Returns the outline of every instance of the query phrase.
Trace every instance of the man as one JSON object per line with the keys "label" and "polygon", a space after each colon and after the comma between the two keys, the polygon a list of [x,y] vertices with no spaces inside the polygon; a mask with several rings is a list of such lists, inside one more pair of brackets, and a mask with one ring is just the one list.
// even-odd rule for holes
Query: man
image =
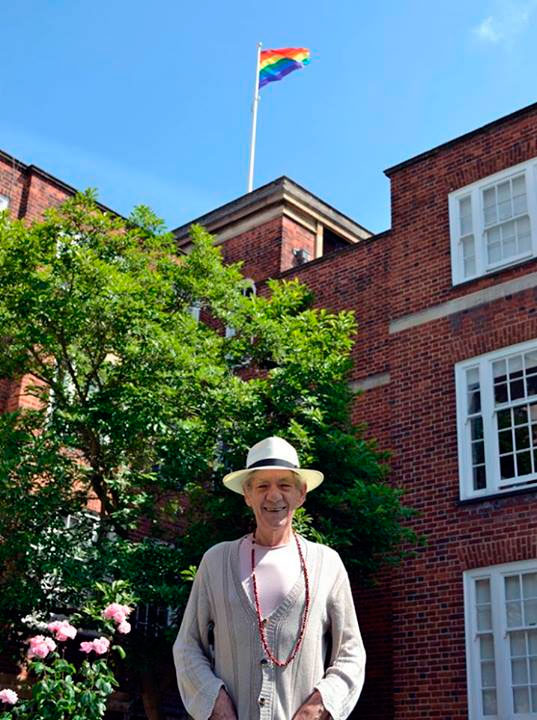
{"label": "man", "polygon": [[254,533],[234,541],[221,543],[208,550],[201,561],[173,650],[179,688],[186,709],[195,720],[343,720],[348,717],[358,698],[364,681],[365,654],[357,621],[347,574],[338,554],[328,547],[308,541],[292,532],[292,521],[295,510],[304,503],[306,493],[322,483],[323,475],[318,471],[300,468],[296,450],[282,438],[270,437],[254,445],[248,453],[246,468],[226,475],[223,481],[227,488],[242,494],[255,515],[256,529]]}

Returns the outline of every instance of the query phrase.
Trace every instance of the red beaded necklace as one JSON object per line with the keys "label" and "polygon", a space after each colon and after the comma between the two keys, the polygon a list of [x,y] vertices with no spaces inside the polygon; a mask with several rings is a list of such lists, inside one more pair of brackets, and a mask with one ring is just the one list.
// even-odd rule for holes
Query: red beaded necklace
{"label": "red beaded necklace", "polygon": [[309,580],[307,569],[300,544],[296,533],[293,533],[296,542],[305,583],[305,603],[298,637],[293,648],[288,656],[287,660],[280,660],[275,657],[268,643],[265,629],[261,614],[255,571],[255,532],[252,538],[251,560],[252,570],[253,589],[260,639],[263,647],[268,658],[276,665],[280,667],[286,667],[294,658],[298,652],[302,643],[309,612],[310,601]]}

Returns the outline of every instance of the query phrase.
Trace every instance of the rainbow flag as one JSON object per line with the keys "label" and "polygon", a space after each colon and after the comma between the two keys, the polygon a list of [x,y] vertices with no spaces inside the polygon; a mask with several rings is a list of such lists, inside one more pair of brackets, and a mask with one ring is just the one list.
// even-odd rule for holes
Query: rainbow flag
{"label": "rainbow flag", "polygon": [[281,80],[284,76],[295,70],[299,69],[310,62],[310,53],[308,48],[281,48],[279,49],[272,49],[262,50],[260,54],[259,89],[268,83]]}

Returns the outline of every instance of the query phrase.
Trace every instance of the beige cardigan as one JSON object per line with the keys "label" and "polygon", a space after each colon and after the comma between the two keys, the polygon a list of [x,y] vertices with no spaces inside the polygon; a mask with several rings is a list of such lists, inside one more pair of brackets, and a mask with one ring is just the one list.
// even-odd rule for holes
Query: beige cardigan
{"label": "beige cardigan", "polygon": [[[242,586],[239,575],[239,540],[218,544],[207,551],[200,564],[173,651],[179,689],[186,709],[195,720],[207,720],[211,714],[220,688],[223,684],[237,708],[238,720],[290,720],[315,687],[319,690],[326,708],[334,720],[347,718],[358,699],[364,681],[365,653],[354,608],[348,577],[339,555],[332,549],[300,538],[310,581],[310,613],[301,648],[294,660],[285,668],[276,667],[266,659],[258,634],[256,612]],[[267,639],[275,657],[287,659],[297,637],[304,603],[304,579],[302,574],[285,600],[266,620]],[[331,644],[331,656],[325,669],[324,658],[329,637]],[[211,627],[214,634],[214,659],[210,643]]]}

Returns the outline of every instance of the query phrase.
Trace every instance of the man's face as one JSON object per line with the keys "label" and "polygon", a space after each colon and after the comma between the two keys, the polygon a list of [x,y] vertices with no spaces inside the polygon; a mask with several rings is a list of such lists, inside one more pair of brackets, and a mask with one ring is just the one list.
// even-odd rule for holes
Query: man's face
{"label": "man's face", "polygon": [[291,525],[294,512],[304,501],[307,488],[299,483],[291,471],[274,469],[256,471],[250,478],[250,482],[245,485],[244,490],[245,502],[253,510],[256,520],[258,529],[274,530],[281,529]]}

